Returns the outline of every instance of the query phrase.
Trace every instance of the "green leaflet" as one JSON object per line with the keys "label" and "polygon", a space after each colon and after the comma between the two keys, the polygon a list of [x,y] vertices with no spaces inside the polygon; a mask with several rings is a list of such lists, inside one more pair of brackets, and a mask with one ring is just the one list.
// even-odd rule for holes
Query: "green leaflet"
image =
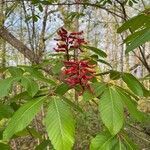
{"label": "green leaflet", "polygon": [[102,59],[97,59],[98,62],[105,64],[110,67],[112,68],[111,64]]}
{"label": "green leaflet", "polygon": [[92,51],[101,57],[105,57],[103,58],[107,57],[107,54],[103,51],[102,50],[95,47],[90,46],[86,46],[84,45],[83,47]]}
{"label": "green leaflet", "polygon": [[73,102],[69,99],[63,96],[58,95],[60,96],[59,97],[69,105],[75,110],[79,111],[79,112],[83,113],[83,111],[81,107]]}
{"label": "green leaflet", "polygon": [[38,84],[32,79],[28,76],[22,76],[21,81],[21,83],[23,86],[27,91],[29,95],[33,97],[38,91],[39,89]]}
{"label": "green leaflet", "polygon": [[127,108],[131,116],[132,117],[138,121],[144,121],[144,120],[146,116],[145,117],[144,113],[140,112],[137,108],[137,105],[131,97],[125,93],[126,92],[121,89],[117,87],[116,89],[121,98],[122,101]]}
{"label": "green leaflet", "polygon": [[94,96],[90,91],[86,90],[85,92],[84,90],[83,97],[84,102],[85,101],[89,101],[93,99],[94,97]]}
{"label": "green leaflet", "polygon": [[106,88],[99,101],[99,109],[101,118],[103,122],[108,129],[112,135],[116,135],[121,129],[123,125],[124,121],[124,114],[123,105],[121,99],[119,95],[114,88],[115,87],[110,87]]}
{"label": "green leaflet", "polygon": [[15,77],[19,77],[23,75],[24,71],[20,68],[14,67],[9,67],[8,70],[11,74],[11,76]]}
{"label": "green leaflet", "polygon": [[[126,53],[127,53],[134,50],[134,49],[147,42],[150,41],[150,29],[146,29],[143,33],[138,36],[137,36],[134,38],[132,40],[128,46],[127,44],[127,48],[125,52]],[[134,34],[133,35],[134,37]]]}
{"label": "green leaflet", "polygon": [[71,112],[66,104],[58,97],[53,97],[55,98],[52,98],[49,104],[49,106],[46,118],[45,119],[45,123],[47,132],[52,144],[56,150],[71,150],[72,147],[74,143],[75,125],[75,123],[72,115]]}
{"label": "green leaflet", "polygon": [[26,127],[25,129],[21,131],[16,133],[13,137],[14,138],[16,138],[26,136],[31,135],[35,138],[39,138],[37,139],[42,140],[42,135],[37,131],[33,128]]}
{"label": "green leaflet", "polygon": [[144,92],[144,90],[143,92],[144,88],[142,84],[131,74],[127,73],[124,73],[122,77],[123,80],[127,85],[131,91],[135,93],[135,94],[139,96],[143,96]]}
{"label": "green leaflet", "polygon": [[47,150],[47,146],[50,145],[50,141],[48,140],[44,140],[34,149],[37,150]]}
{"label": "green leaflet", "polygon": [[139,149],[133,142],[126,134],[123,134],[122,139],[123,142],[126,146],[126,150],[139,150]]}
{"label": "green leaflet", "polygon": [[11,78],[1,79],[0,82],[0,98],[8,95],[10,89],[12,84],[13,84],[13,82],[17,81],[21,78],[17,78],[9,77]]}
{"label": "green leaflet", "polygon": [[100,133],[94,138],[92,140],[90,146],[90,150],[138,150],[138,149],[134,143],[127,137],[125,133],[122,133],[118,136],[112,136],[109,132],[105,131],[101,133]]}
{"label": "green leaflet", "polygon": [[30,73],[31,77],[46,83],[56,86],[56,83],[52,80],[48,78],[47,78],[43,75],[42,71],[39,70],[39,69],[32,66],[19,66],[23,68],[24,68],[26,72]]}
{"label": "green leaflet", "polygon": [[0,149],[3,150],[11,150],[11,147],[10,149],[9,145],[2,143],[0,143]]}
{"label": "green leaflet", "polygon": [[144,24],[148,18],[146,15],[142,14],[141,14],[137,16],[136,16],[125,22],[122,26],[118,28],[117,32],[120,33],[126,30],[131,28],[132,31],[134,31],[138,29],[139,28],[144,25]]}
{"label": "green leaflet", "polygon": [[27,100],[29,100],[33,98],[27,93],[29,92],[25,91],[23,92],[22,92],[13,96],[10,98],[8,99],[12,102],[14,102],[22,99]]}
{"label": "green leaflet", "polygon": [[69,86],[67,84],[63,83],[61,84],[58,86],[57,85],[56,91],[55,89],[56,94],[60,95],[64,95],[69,89]]}
{"label": "green leaflet", "polygon": [[61,69],[63,66],[63,65],[62,61],[58,60],[57,62],[56,60],[54,67],[53,65],[52,70],[55,75],[60,74],[61,70]]}
{"label": "green leaflet", "polygon": [[95,97],[99,97],[104,91],[106,88],[106,84],[104,83],[98,82],[94,82],[96,83],[92,83],[91,86],[93,92],[95,96]]}
{"label": "green leaflet", "polygon": [[117,80],[121,78],[121,72],[115,71],[116,70],[111,70],[110,73],[110,78],[113,80]]}
{"label": "green leaflet", "polygon": [[3,118],[7,118],[11,117],[14,111],[13,110],[9,105],[0,104],[0,120]]}
{"label": "green leaflet", "polygon": [[122,142],[120,138],[119,138],[117,142],[114,146],[112,150],[127,150],[125,144]]}
{"label": "green leaflet", "polygon": [[18,109],[14,114],[7,126],[3,134],[3,139],[6,140],[10,139],[14,134],[22,130],[27,126],[28,126],[30,122],[31,122],[34,117],[38,112],[39,111],[42,104],[45,98],[46,97],[40,97],[36,99],[34,99],[28,102]]}
{"label": "green leaflet", "polygon": [[90,150],[112,150],[112,148],[115,142],[116,143],[117,142],[115,138],[114,140],[114,137],[108,132],[103,132],[99,134],[94,138],[92,140],[90,146]]}

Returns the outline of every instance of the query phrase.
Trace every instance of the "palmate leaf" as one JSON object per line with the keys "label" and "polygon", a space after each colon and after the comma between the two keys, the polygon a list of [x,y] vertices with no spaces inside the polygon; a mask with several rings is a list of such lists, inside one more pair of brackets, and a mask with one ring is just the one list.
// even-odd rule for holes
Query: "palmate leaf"
{"label": "palmate leaf", "polygon": [[84,102],[85,101],[89,101],[93,99],[94,97],[93,93],[89,92],[91,91],[86,90],[85,92],[84,90],[83,97]]}
{"label": "palmate leaf", "polygon": [[121,129],[123,125],[124,121],[124,113],[123,106],[120,96],[117,92],[114,87],[107,87],[104,91],[104,92],[101,97],[99,101],[99,109],[101,117],[102,120],[105,125],[108,129],[112,135],[116,135]]}
{"label": "palmate leaf", "polygon": [[127,37],[124,41],[124,44],[125,42],[128,46],[133,40],[134,39],[135,39],[146,32],[148,29],[144,29],[137,31]]}
{"label": "palmate leaf", "polygon": [[63,64],[61,60],[56,60],[54,64],[53,62],[54,66],[52,67],[52,71],[55,75],[60,74],[61,70],[61,69],[63,66]]}
{"label": "palmate leaf", "polygon": [[[128,141],[127,142],[127,138],[126,140],[125,137],[123,137],[124,139],[119,138],[117,142],[113,147],[112,150],[138,150],[136,146],[135,147],[134,143],[132,143]],[[123,140],[125,139],[126,141]]]}
{"label": "palmate leaf", "polygon": [[7,126],[3,134],[3,139],[6,140],[10,139],[12,136],[13,135],[18,132],[22,130],[29,124],[40,109],[41,106],[45,98],[46,97],[41,97],[36,99],[35,99],[28,102],[18,109],[14,114]]}
{"label": "palmate leaf", "polygon": [[73,117],[67,105],[58,97],[53,97],[50,102],[46,118],[45,119],[45,123],[47,132],[52,144],[56,150],[71,150],[72,147],[74,143],[75,124]]}

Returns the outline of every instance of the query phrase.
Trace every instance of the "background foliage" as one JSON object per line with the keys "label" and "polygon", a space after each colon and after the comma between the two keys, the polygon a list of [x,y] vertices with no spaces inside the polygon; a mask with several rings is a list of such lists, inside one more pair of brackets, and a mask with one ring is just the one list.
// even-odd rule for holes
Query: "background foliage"
{"label": "background foliage", "polygon": [[[93,1],[85,0],[84,1],[76,0],[63,1],[53,0],[8,1],[2,0],[0,12],[0,47],[1,51],[0,86],[0,148],[4,149],[31,149],[42,150],[46,149],[67,150],[75,149],[106,150],[126,150],[149,149],[150,145],[149,137],[150,107],[149,75],[150,71],[149,57],[150,25],[150,11],[147,1],[139,0],[97,0]],[[53,49],[56,45],[57,32],[63,26],[69,31],[74,33],[84,30],[84,34],[87,44],[79,45],[83,52],[78,54],[77,49],[71,49],[69,53],[69,57],[77,61],[82,60],[87,60],[92,64],[96,66],[95,71],[94,78],[88,82],[91,90],[86,89],[81,93],[83,87],[79,85],[70,86],[66,83],[64,74],[62,74],[64,67],[63,61],[67,59],[66,53],[56,53]],[[22,140],[24,144],[20,147]]]}

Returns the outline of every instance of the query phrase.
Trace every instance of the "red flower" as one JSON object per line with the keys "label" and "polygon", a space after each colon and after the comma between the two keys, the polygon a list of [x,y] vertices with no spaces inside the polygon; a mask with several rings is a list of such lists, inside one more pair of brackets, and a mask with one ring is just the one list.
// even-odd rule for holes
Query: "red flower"
{"label": "red flower", "polygon": [[75,49],[79,49],[82,53],[81,47],[80,49],[81,45],[82,45],[86,43],[84,40],[83,36],[82,38],[83,31],[79,32],[71,32],[71,33],[67,31],[67,30],[62,27],[57,33],[59,36],[59,38],[58,39],[54,39],[58,41],[59,41],[57,45],[57,46],[58,47],[53,49],[57,52],[66,52],[68,55],[68,51],[72,48]]}
{"label": "red flower", "polygon": [[81,85],[81,86],[83,89],[88,88],[89,90],[89,82],[94,76],[95,71],[93,70],[94,66],[95,65],[91,65],[90,66],[89,61],[83,60],[79,61],[65,61],[64,64],[66,68],[65,70],[64,68],[63,74],[64,74],[68,77],[65,80],[70,86]]}

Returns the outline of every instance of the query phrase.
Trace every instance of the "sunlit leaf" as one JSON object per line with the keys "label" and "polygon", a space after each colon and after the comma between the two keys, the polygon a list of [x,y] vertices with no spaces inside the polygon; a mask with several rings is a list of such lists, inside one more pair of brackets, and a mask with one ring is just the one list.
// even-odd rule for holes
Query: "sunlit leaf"
{"label": "sunlit leaf", "polygon": [[123,104],[121,100],[120,96],[116,91],[114,87],[110,87],[106,88],[99,101],[99,109],[101,118],[103,122],[108,129],[112,135],[116,135],[121,129],[123,125],[124,121],[124,115]]}
{"label": "sunlit leaf", "polygon": [[41,97],[36,99],[35,99],[28,102],[21,107],[16,111],[11,119],[8,124],[3,134],[3,139],[6,140],[10,139],[14,134],[22,130],[30,123],[37,113],[39,111],[44,99],[45,99],[45,97]]}
{"label": "sunlit leaf", "polygon": [[75,124],[72,114],[67,105],[59,98],[55,97],[50,100],[49,106],[46,118],[45,119],[45,123],[47,132],[52,144],[56,150],[71,150],[74,143]]}

